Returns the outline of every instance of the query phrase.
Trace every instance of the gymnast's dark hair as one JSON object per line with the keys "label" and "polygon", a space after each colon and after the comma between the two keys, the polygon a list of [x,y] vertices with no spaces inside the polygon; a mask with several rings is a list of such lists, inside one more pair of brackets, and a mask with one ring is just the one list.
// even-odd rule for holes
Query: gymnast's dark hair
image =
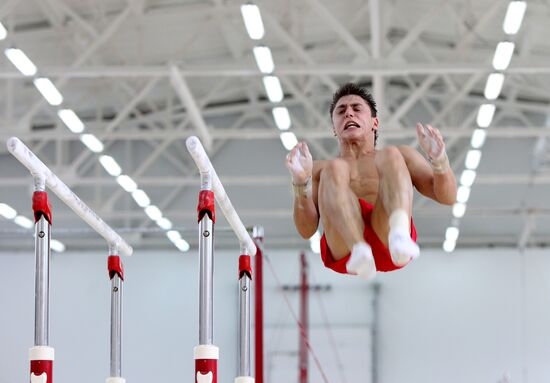
{"label": "gymnast's dark hair", "polygon": [[[372,117],[377,117],[377,112],[376,103],[371,93],[359,86],[353,83],[346,83],[336,90],[333,96],[329,111],[331,120],[333,112],[339,99],[345,96],[352,95],[356,95],[362,98],[366,102],[370,109]],[[378,132],[376,129],[375,134],[375,147],[378,137]]]}

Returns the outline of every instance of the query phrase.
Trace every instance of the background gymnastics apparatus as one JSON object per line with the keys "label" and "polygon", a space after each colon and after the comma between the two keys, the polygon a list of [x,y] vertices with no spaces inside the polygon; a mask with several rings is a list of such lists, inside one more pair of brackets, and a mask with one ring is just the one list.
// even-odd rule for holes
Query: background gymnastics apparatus
{"label": "background gymnastics apparatus", "polygon": [[213,232],[215,221],[215,212],[214,199],[216,200],[228,222],[239,239],[241,252],[239,259],[240,310],[239,331],[240,335],[239,348],[239,370],[234,383],[254,383],[254,378],[250,376],[250,284],[252,277],[252,271],[250,257],[256,254],[256,245],[237,214],[210,161],[202,145],[197,137],[191,136],[186,141],[187,148],[200,172],[201,184],[198,207],[199,241],[199,345],[194,348],[195,368],[195,383],[217,383],[217,364],[219,357],[219,349],[213,343],[213,238]]}
{"label": "background gymnastics apparatus", "polygon": [[51,209],[46,190],[46,186],[51,190],[82,219],[107,241],[109,250],[108,263],[108,270],[111,281],[111,336],[110,359],[110,377],[106,378],[106,383],[124,383],[125,379],[121,375],[122,301],[122,286],[124,278],[123,265],[118,254],[129,256],[133,253],[132,247],[124,240],[75,194],[28,148],[17,137],[12,137],[7,142],[7,147],[11,154],[29,170],[34,180],[34,191],[32,199],[32,203],[35,222],[35,247],[36,263],[35,286],[35,331],[34,346],[29,351],[30,365],[30,383],[53,383],[53,372],[54,350],[49,344],[49,280],[50,246],[52,218]]}

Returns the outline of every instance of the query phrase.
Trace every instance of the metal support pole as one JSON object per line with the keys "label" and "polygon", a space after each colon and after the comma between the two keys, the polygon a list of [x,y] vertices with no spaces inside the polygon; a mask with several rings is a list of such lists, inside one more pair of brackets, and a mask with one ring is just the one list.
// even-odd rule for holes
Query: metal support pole
{"label": "metal support pole", "polygon": [[106,383],[123,383],[126,381],[122,377],[122,311],[124,274],[123,265],[118,254],[118,250],[116,245],[112,244],[109,248],[108,266],[109,276],[111,280],[111,319],[110,342],[110,377],[106,379]]}
{"label": "metal support pole", "polygon": [[110,373],[112,377],[121,377],[121,363],[122,349],[121,345],[122,337],[122,285],[122,279],[116,274],[111,281],[111,342]]}
{"label": "metal support pole", "polygon": [[240,281],[240,327],[239,360],[239,376],[250,376],[250,279],[245,275]]}
{"label": "metal support pole", "polygon": [[309,290],[307,275],[307,264],[305,252],[301,252],[300,256],[301,270],[300,299],[300,320],[301,324],[299,342],[299,383],[307,383],[308,379],[308,352],[306,343],[308,338],[308,288]]}
{"label": "metal support pole", "polygon": [[254,289],[255,293],[255,376],[256,383],[263,383],[264,370],[263,335],[263,255],[264,229],[261,227],[254,227],[253,232],[253,237],[257,245],[257,251],[255,257],[255,267],[254,271],[255,277],[255,285]]}
{"label": "metal support pole", "polygon": [[250,372],[250,335],[250,321],[251,317],[250,308],[250,288],[252,276],[252,272],[250,256],[246,246],[241,246],[241,255],[239,258],[239,275],[240,299],[239,308],[240,312],[239,319],[239,334],[238,373],[235,383],[250,383],[254,382]]}
{"label": "metal support pole", "polygon": [[50,263],[50,243],[51,239],[50,224],[44,215],[35,223],[35,253],[36,257],[35,288],[35,321],[34,346],[47,346],[49,343],[49,285]]}
{"label": "metal support pole", "polygon": [[36,258],[35,265],[35,311],[34,346],[29,350],[30,370],[30,383],[53,383],[53,371],[54,349],[49,346],[49,290],[50,260],[51,254],[50,250],[51,232],[51,210],[48,200],[48,196],[45,191],[45,180],[41,177],[34,177],[35,191],[32,198],[32,204],[35,221],[35,254]]}
{"label": "metal support pole", "polygon": [[199,341],[200,345],[213,344],[213,252],[213,222],[206,213],[200,222],[199,263],[199,303],[200,307],[199,314]]}
{"label": "metal support pole", "polygon": [[219,348],[213,345],[213,246],[215,215],[214,202],[214,194],[212,191],[212,178],[210,172],[201,172],[201,190],[199,196],[198,208],[199,234],[199,345],[194,348],[195,370],[195,383],[217,383],[217,367],[219,356]]}

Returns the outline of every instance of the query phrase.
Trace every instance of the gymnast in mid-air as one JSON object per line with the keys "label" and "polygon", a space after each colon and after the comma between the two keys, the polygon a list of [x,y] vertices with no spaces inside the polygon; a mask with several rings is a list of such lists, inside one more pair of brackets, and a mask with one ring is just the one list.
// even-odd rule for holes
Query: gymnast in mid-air
{"label": "gymnast in mid-air", "polygon": [[382,149],[376,149],[379,125],[375,100],[370,93],[355,84],[349,83],[339,88],[334,94],[330,109],[333,133],[338,142],[340,153],[336,159],[313,161],[306,142],[299,142],[289,153],[286,159],[286,165],[291,174],[294,193],[294,220],[297,230],[302,237],[309,238],[316,232],[321,219],[324,231],[321,241],[321,254],[324,264],[337,272],[358,275],[366,280],[374,277],[377,271],[386,272],[401,268],[419,256],[419,248],[416,242],[416,231],[412,218],[413,186],[425,196],[443,204],[450,205],[455,202],[457,190],[456,181],[447,156],[443,139],[438,129],[418,123],[416,127],[419,145],[426,155],[427,160],[415,148],[408,146],[389,146]]}

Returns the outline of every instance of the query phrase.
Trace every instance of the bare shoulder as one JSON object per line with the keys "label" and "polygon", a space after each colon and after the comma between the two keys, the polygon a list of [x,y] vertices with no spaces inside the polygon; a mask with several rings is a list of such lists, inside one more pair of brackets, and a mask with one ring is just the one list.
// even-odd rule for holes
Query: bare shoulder
{"label": "bare shoulder", "polygon": [[406,145],[401,145],[397,146],[397,147],[399,151],[400,151],[404,158],[407,163],[423,163],[427,162],[426,158],[417,150],[414,147]]}
{"label": "bare shoulder", "polygon": [[319,180],[320,174],[322,170],[326,165],[329,162],[326,160],[315,160],[314,162],[313,160],[312,178],[317,181]]}
{"label": "bare shoulder", "polygon": [[405,158],[412,156],[414,156],[420,154],[416,149],[411,146],[407,145],[398,145],[397,147],[398,149]]}

